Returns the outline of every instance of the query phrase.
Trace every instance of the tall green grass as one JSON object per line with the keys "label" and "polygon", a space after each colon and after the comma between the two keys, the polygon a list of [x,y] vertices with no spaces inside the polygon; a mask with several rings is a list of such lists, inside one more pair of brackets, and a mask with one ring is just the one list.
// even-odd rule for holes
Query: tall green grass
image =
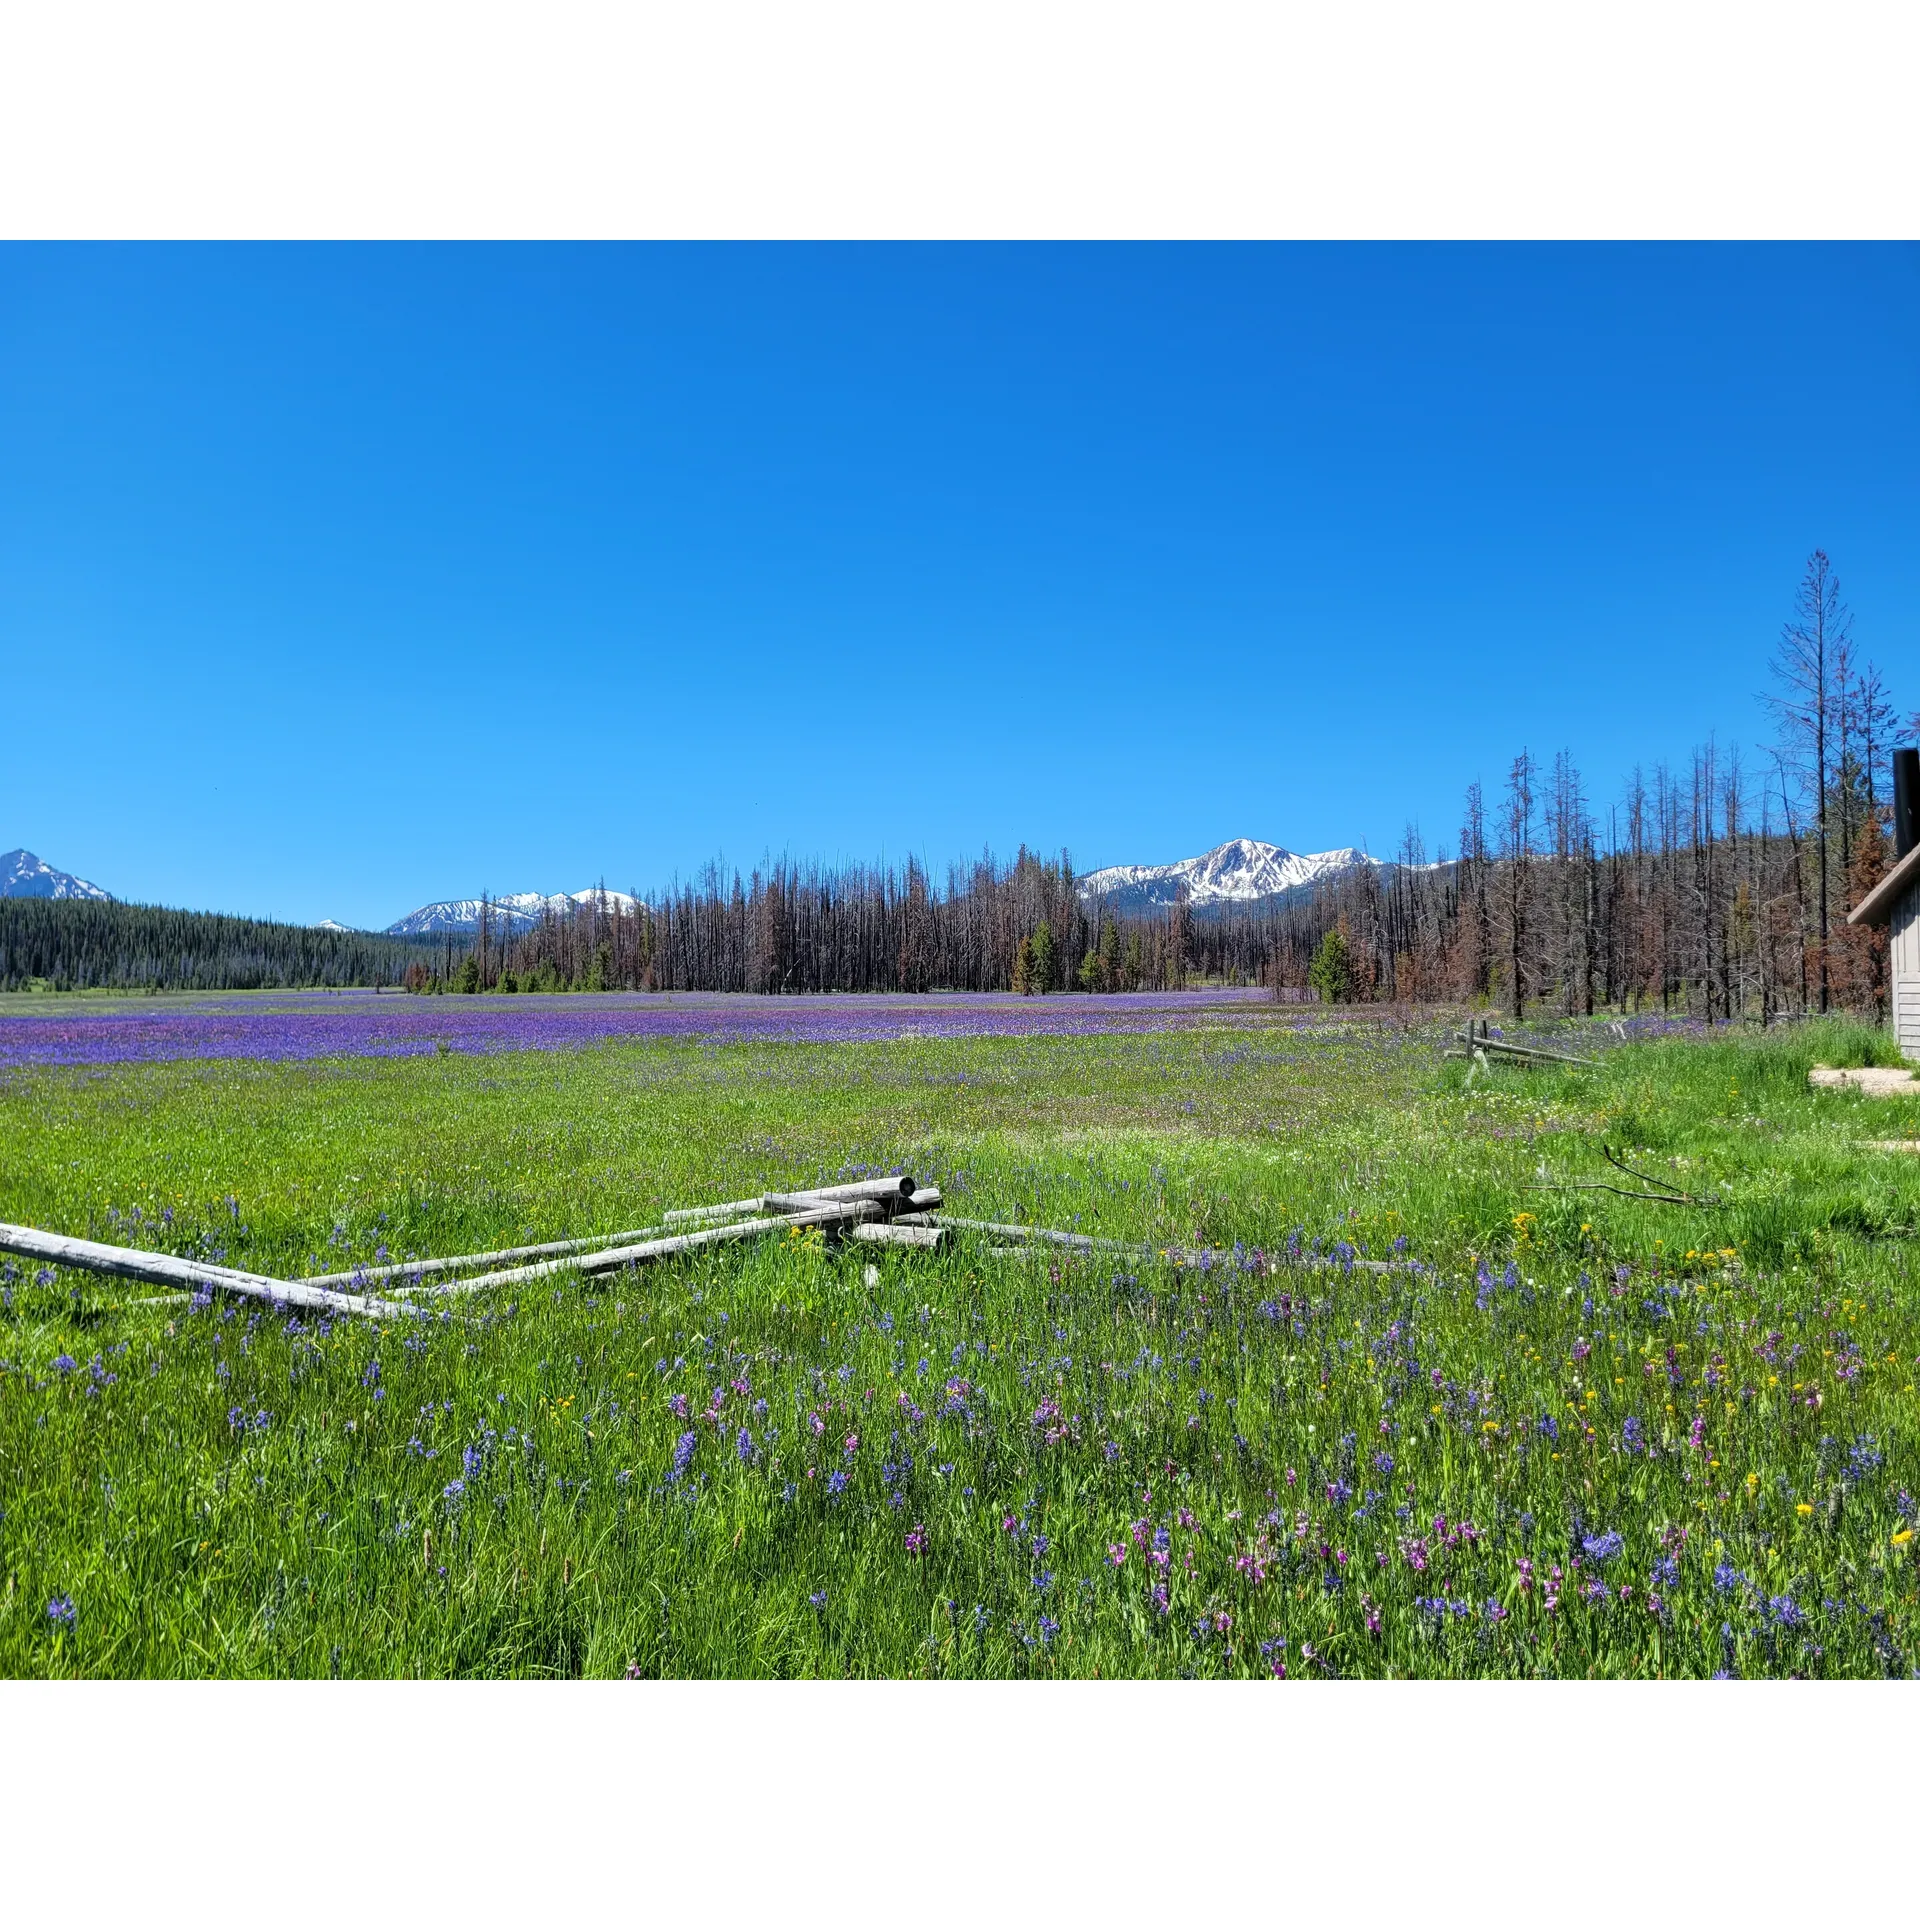
{"label": "tall green grass", "polygon": [[[787,1047],[604,1046],[575,1054],[14,1074],[0,1088],[0,1217],[295,1273],[641,1223],[666,1206],[897,1165],[944,1186],[956,1210],[1237,1252],[1201,1272],[1150,1259],[995,1258],[969,1240],[943,1256],[877,1258],[787,1237],[606,1281],[485,1294],[399,1327],[130,1302],[127,1287],[17,1271],[0,1314],[0,1671],[123,1674],[1879,1674],[1914,1664],[1915,1288],[1920,1159],[1863,1144],[1915,1133],[1920,1104],[1807,1091],[1807,1066],[1884,1057],[1882,1038],[1835,1022],[1761,1038],[1672,1039],[1608,1051],[1598,1071],[1498,1069],[1490,1086],[1439,1060],[1436,1036],[1278,1020],[1252,1033]],[[1618,1173],[1603,1145],[1679,1195]]]}

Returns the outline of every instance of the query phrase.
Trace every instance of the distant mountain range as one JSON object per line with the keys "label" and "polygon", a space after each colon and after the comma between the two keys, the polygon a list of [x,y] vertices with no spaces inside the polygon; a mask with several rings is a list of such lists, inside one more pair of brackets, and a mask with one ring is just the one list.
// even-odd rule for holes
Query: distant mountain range
{"label": "distant mountain range", "polygon": [[1077,885],[1081,898],[1119,916],[1159,911],[1176,903],[1184,886],[1189,903],[1197,912],[1258,904],[1287,893],[1313,888],[1327,879],[1352,870],[1381,864],[1357,849],[1346,848],[1311,854],[1296,854],[1273,844],[1243,838],[1230,841],[1202,855],[1158,866],[1112,866],[1084,875]]}
{"label": "distant mountain range", "polygon": [[[536,924],[544,911],[562,915],[597,899],[603,890],[591,887],[571,894],[514,893],[487,900],[489,923],[517,928]],[[409,913],[386,929],[387,933],[414,937],[449,933],[468,934],[478,931],[482,901],[474,897],[434,902]],[[638,903],[632,896],[607,888],[604,899],[630,912]]]}
{"label": "distant mountain range", "polygon": [[28,850],[18,849],[0,858],[0,897],[107,900],[112,897],[103,889],[83,879],[52,867]]}
{"label": "distant mountain range", "polygon": [[[1383,864],[1354,847],[1300,855],[1270,843],[1243,838],[1232,840],[1202,855],[1161,865],[1115,865],[1084,875],[1077,884],[1082,900],[1121,915],[1153,914],[1174,904],[1184,886],[1190,906],[1201,914],[1254,905],[1316,886],[1345,872]],[[104,900],[112,897],[88,881],[53,867],[21,848],[0,858],[0,896]],[[383,931],[400,937],[469,936],[479,929],[481,900],[470,897],[431,902],[405,915]],[[519,892],[488,899],[490,923],[513,932],[536,923],[544,913],[566,914],[593,901],[602,890],[588,887],[571,893]],[[630,894],[606,889],[606,900],[630,912],[638,903]],[[318,929],[343,933],[361,931],[329,918],[316,924]]]}

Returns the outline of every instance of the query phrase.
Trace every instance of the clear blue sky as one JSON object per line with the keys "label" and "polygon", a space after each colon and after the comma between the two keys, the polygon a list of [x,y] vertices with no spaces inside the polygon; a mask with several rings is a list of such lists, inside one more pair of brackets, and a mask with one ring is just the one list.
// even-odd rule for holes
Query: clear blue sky
{"label": "clear blue sky", "polygon": [[1359,841],[1390,853],[1407,819],[1450,839],[1469,779],[1497,780],[1515,750],[1571,748],[1603,803],[1632,764],[1765,732],[1755,696],[1807,550],[1823,544],[1904,713],[1920,702],[1920,253],[1895,247],[539,248],[0,248],[0,664],[9,724],[0,836],[130,898],[380,926],[426,899],[490,888],[657,885],[715,855],[967,856],[983,845],[1069,847],[1080,866],[1181,857],[1242,833],[1307,851]]}

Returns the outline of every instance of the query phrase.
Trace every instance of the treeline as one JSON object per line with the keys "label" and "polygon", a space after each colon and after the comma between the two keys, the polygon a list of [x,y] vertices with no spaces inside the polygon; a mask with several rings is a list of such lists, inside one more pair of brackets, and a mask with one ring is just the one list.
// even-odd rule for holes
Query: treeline
{"label": "treeline", "polygon": [[[412,970],[407,983],[419,991],[541,991],[603,988],[781,993],[1098,988],[1183,987],[1201,960],[1189,912],[1123,926],[1088,916],[1069,855],[1041,856],[1023,848],[1009,864],[987,855],[934,881],[914,859],[899,867],[781,863],[743,875],[711,867],[696,881],[627,909],[617,897],[598,892],[570,913],[548,913],[531,926],[501,925],[483,909],[481,927],[470,945],[445,944],[437,963]],[[1244,978],[1257,982],[1264,961],[1256,956]]]}
{"label": "treeline", "polygon": [[408,975],[416,990],[693,989],[752,992],[1177,989],[1194,984],[1264,984],[1285,998],[1490,1002],[1517,1012],[1660,1008],[1710,1018],[1773,1018],[1841,1007],[1884,1012],[1887,989],[1885,934],[1847,928],[1844,916],[1887,868],[1891,749],[1901,734],[1881,674],[1859,653],[1828,557],[1814,554],[1772,663],[1774,740],[1756,760],[1706,744],[1681,769],[1636,770],[1615,800],[1596,805],[1569,753],[1543,765],[1523,751],[1494,795],[1470,787],[1456,844],[1429,851],[1410,827],[1395,859],[1254,908],[1114,916],[1079,895],[1070,858],[1022,851],[1007,865],[989,855],[936,881],[914,860],[897,868],[777,864],[745,875],[709,868],[698,881],[628,908],[608,894],[522,929],[486,923],[471,947],[451,945]]}
{"label": "treeline", "polygon": [[1920,735],[1920,712],[1899,723],[1880,672],[1861,655],[1827,555],[1813,554],[1772,663],[1774,740],[1756,762],[1706,744],[1681,769],[1636,770],[1602,817],[1566,752],[1545,768],[1523,751],[1492,798],[1470,787],[1457,849],[1429,866],[1412,828],[1393,867],[1343,879],[1283,916],[1270,962],[1274,982],[1358,999],[1485,999],[1518,1013],[1534,1008],[1578,1016],[1606,1007],[1680,1010],[1710,1020],[1791,1016],[1840,1008],[1884,1018],[1889,984],[1885,930],[1847,927],[1846,916],[1890,865],[1891,757],[1897,741]]}
{"label": "treeline", "polygon": [[162,991],[267,987],[400,985],[409,966],[439,958],[429,945],[383,935],[307,928],[225,915],[106,901],[0,898],[0,990],[105,988]]}

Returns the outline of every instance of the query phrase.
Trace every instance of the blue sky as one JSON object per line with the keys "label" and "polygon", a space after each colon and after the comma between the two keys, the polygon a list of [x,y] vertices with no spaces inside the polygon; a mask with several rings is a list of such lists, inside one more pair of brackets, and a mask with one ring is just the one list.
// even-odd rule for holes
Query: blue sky
{"label": "blue sky", "polygon": [[0,248],[0,665],[11,726],[0,836],[130,898],[380,926],[422,901],[481,888],[659,885],[715,856],[962,857],[1027,841],[1094,864],[1178,858],[1242,833],[1303,849],[1452,837],[1468,780],[1497,780],[1515,751],[1570,748],[1603,805],[1634,763],[1764,734],[1765,664],[1808,549],[1823,544],[1903,712],[1920,705],[1920,252],[1899,247],[546,247]]}

